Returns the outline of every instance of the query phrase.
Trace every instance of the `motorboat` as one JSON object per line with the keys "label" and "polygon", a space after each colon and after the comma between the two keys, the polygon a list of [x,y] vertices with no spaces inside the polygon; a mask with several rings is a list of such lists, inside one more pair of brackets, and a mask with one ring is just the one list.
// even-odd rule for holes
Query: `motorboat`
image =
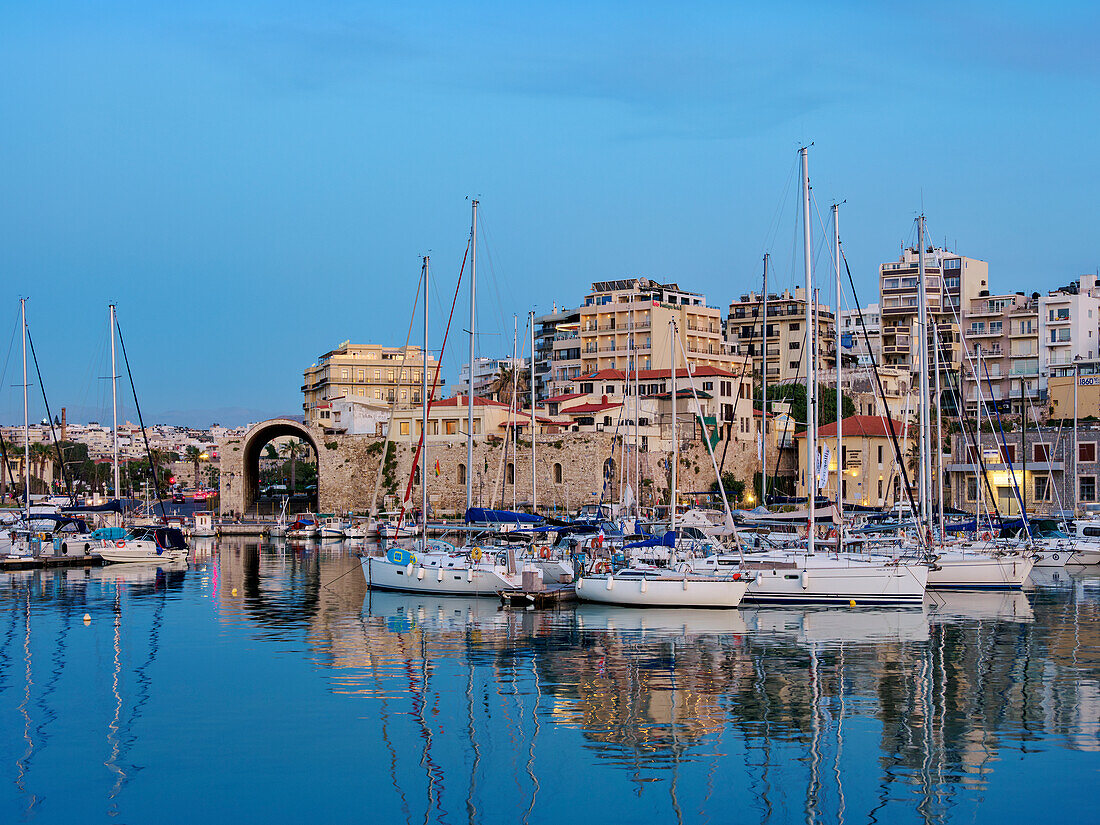
{"label": "motorboat", "polygon": [[143,527],[128,528],[105,528],[96,531],[91,535],[101,534],[94,549],[105,562],[152,562],[156,563],[182,561],[186,559],[188,549],[182,533],[178,529],[165,527]]}
{"label": "motorboat", "polygon": [[344,520],[340,517],[333,515],[323,517],[321,521],[319,531],[322,539],[330,539],[343,538],[345,535],[345,527]]}
{"label": "motorboat", "polygon": [[697,575],[689,571],[678,571],[648,566],[635,566],[614,571],[603,570],[582,576],[576,581],[576,594],[581,601],[637,607],[672,608],[735,608],[741,603],[750,581],[739,572],[728,575]]}
{"label": "motorboat", "polygon": [[320,524],[313,516],[306,514],[298,517],[297,520],[288,526],[285,535],[289,538],[293,539],[314,538],[320,536]]}
{"label": "motorboat", "polygon": [[196,537],[212,537],[216,535],[216,531],[214,523],[214,513],[211,511],[197,511],[194,515],[194,525],[191,531],[191,536]]}

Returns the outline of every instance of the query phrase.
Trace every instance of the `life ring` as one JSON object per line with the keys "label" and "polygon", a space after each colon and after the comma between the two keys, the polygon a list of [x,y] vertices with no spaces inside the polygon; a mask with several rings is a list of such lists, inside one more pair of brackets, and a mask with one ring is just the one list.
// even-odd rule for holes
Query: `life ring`
{"label": "life ring", "polygon": [[471,552],[471,556],[472,560],[476,563],[480,561],[482,557],[482,551],[480,547],[474,547]]}
{"label": "life ring", "polygon": [[593,568],[594,573],[600,574],[601,573],[610,573],[611,571],[610,563],[606,561],[602,561],[596,563]]}
{"label": "life ring", "polygon": [[550,550],[548,546],[543,546],[539,551],[539,557],[545,560],[550,558]]}
{"label": "life ring", "polygon": [[115,541],[115,546],[118,548],[124,548],[126,543],[125,540],[120,539]]}
{"label": "life ring", "polygon": [[835,539],[838,537],[838,533],[835,528],[831,528],[827,534],[827,539]]}
{"label": "life ring", "polygon": [[983,531],[980,537],[982,541],[989,541],[993,538],[989,531]]}

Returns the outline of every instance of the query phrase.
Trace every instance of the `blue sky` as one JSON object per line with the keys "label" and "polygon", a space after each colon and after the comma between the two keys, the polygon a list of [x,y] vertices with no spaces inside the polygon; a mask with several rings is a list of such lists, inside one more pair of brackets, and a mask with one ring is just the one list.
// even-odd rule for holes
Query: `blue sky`
{"label": "blue sky", "polygon": [[[204,424],[300,410],[301,369],[344,339],[389,343],[404,340],[422,252],[432,256],[436,340],[467,237],[471,194],[482,199],[481,316],[483,355],[510,350],[511,316],[579,300],[592,280],[643,275],[701,291],[717,306],[759,284],[759,256],[772,251],[778,286],[791,284],[796,207],[790,187],[798,145],[812,140],[811,175],[819,208],[841,198],[844,242],[865,303],[875,299],[876,267],[912,238],[914,217],[923,205],[932,238],[989,261],[994,290],[1051,289],[1100,264],[1095,240],[1098,112],[1100,10],[1092,4],[987,3],[456,3],[238,2],[168,4],[109,2],[8,3],[0,11],[0,285],[0,355],[5,355],[24,294],[52,407],[69,406],[79,418],[104,415],[106,303],[117,302],[146,416]],[[21,420],[13,354],[0,393],[0,421]],[[467,345],[459,337],[445,362],[452,382]]]}

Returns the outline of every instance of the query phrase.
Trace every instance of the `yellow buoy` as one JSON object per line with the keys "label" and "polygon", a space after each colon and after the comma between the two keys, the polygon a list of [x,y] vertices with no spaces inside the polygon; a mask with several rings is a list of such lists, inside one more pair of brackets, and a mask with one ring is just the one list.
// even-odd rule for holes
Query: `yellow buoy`
{"label": "yellow buoy", "polygon": [[856,605],[856,601],[851,599],[849,603],[850,607],[855,607]]}
{"label": "yellow buoy", "polygon": [[86,624],[90,624],[91,620],[91,618],[90,614],[86,613],[85,613],[83,617],[83,622]]}
{"label": "yellow buoy", "polygon": [[237,589],[235,588],[233,588],[231,592],[232,597],[237,595]]}

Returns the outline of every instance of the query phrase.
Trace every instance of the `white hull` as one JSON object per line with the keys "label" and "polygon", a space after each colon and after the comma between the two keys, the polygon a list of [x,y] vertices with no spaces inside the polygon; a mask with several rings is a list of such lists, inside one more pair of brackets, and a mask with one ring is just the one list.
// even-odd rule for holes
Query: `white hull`
{"label": "white hull", "polygon": [[1035,563],[1031,555],[1015,554],[1004,556],[988,556],[981,554],[948,552],[940,554],[928,574],[928,589],[1017,589],[1022,587]]}
{"label": "white hull", "polygon": [[738,606],[745,594],[748,582],[724,577],[667,574],[658,577],[618,578],[611,574],[581,577],[576,584],[577,597],[582,601],[636,607],[733,608]]}
{"label": "white hull", "polygon": [[104,562],[111,563],[173,563],[185,561],[187,556],[186,551],[164,551],[158,555],[155,548],[151,550],[147,548],[130,548],[104,547],[98,551]]}
{"label": "white hull", "polygon": [[[782,552],[764,555],[747,554],[741,572],[750,583],[744,601],[753,603],[838,604],[917,604],[922,603],[927,583],[928,571],[927,565],[889,562],[874,557],[809,555],[803,553]],[[690,562],[697,571],[718,561],[711,557]],[[723,560],[738,561],[737,557],[724,557]]]}
{"label": "white hull", "polygon": [[384,557],[368,556],[362,558],[361,563],[365,579],[369,588],[410,593],[463,596],[496,596],[501,590],[514,589],[519,584],[504,573],[493,568],[478,565],[452,568],[438,567],[426,567],[413,563],[402,565],[395,564]]}

